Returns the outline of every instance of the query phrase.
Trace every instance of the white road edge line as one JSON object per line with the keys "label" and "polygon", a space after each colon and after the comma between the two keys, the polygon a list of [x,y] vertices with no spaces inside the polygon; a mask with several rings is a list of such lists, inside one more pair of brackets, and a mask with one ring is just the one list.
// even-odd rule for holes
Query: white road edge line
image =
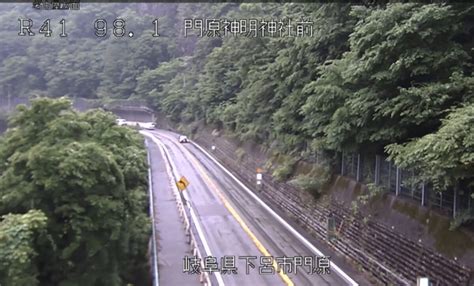
{"label": "white road edge line", "polygon": [[[292,233],[305,245],[314,252],[317,256],[324,256],[322,252],[306,239],[298,232],[288,223],[276,213],[264,202],[257,196],[243,183],[237,178],[219,162],[214,158],[203,148],[191,140],[190,142],[199,149],[225,172],[234,180],[250,195],[262,206],[276,219],[288,230]],[[330,264],[332,269],[333,269],[346,281],[353,286],[358,286],[358,283],[355,281],[346,273],[334,263],[331,260]]]}
{"label": "white road edge line", "polygon": [[[151,171],[151,165],[150,154],[147,149],[148,172],[149,189],[150,207],[150,214],[152,218],[152,241],[153,251],[154,269],[154,273],[155,277],[154,282],[154,286],[159,286],[159,281],[158,262],[157,258],[156,241],[155,223],[154,206],[153,191],[153,187]],[[147,147],[147,142],[145,139],[145,144]]]}
{"label": "white road edge line", "polygon": [[[171,158],[171,157],[164,144],[150,132],[143,131],[139,132],[151,138],[154,143],[159,147],[162,154],[164,160],[168,160],[168,161],[172,168],[173,172],[171,175],[167,167],[167,172],[170,177],[175,178],[175,181],[179,177],[177,173],[177,169],[174,163]],[[186,193],[182,193],[184,197],[188,203],[187,205],[191,215],[191,218],[195,226],[199,237],[202,242],[207,255],[213,257],[213,256],[199,221],[193,209],[189,207],[189,203],[190,201]],[[222,278],[221,273],[215,271],[215,276],[219,286],[226,286]],[[172,187],[174,190],[179,192],[176,185],[172,183]]]}

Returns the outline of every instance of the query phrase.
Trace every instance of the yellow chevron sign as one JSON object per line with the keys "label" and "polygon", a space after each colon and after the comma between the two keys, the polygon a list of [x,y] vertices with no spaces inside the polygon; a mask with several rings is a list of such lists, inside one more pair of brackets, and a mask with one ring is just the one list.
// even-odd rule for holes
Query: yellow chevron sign
{"label": "yellow chevron sign", "polygon": [[178,182],[176,184],[178,188],[180,191],[184,191],[189,185],[190,184],[188,180],[187,180],[183,175]]}

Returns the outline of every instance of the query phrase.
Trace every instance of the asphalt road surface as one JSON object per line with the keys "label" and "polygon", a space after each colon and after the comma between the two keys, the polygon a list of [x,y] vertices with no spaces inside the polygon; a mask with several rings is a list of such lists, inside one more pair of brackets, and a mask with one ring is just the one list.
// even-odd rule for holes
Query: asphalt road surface
{"label": "asphalt road surface", "polygon": [[[185,191],[190,205],[195,212],[202,227],[205,243],[209,244],[210,254],[201,249],[203,256],[209,255],[215,257],[219,270],[224,266],[222,259],[234,260],[238,273],[224,274],[217,272],[211,274],[213,285],[257,285],[353,285],[348,277],[344,278],[345,274],[332,268],[329,274],[308,273],[311,269],[316,272],[318,264],[316,256],[313,250],[264,207],[225,171],[198,148],[191,143],[178,143],[178,134],[167,131],[158,130],[151,133],[163,143],[180,176],[185,176],[190,183]],[[320,269],[324,269],[325,259],[319,262]],[[285,271],[272,271],[278,269],[277,265],[285,267]]]}

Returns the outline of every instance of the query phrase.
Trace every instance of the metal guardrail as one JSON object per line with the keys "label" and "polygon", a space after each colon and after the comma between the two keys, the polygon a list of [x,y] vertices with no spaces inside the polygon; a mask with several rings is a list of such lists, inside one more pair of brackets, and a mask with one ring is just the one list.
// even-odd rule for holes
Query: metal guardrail
{"label": "metal guardrail", "polygon": [[[153,258],[153,262],[154,282],[153,286],[159,286],[159,277],[158,266],[157,253],[156,242],[155,219],[154,206],[153,185],[151,171],[151,165],[150,154],[151,153],[147,152],[148,172],[149,189],[150,209],[150,213],[152,220],[152,236]],[[148,144],[146,140],[145,139],[145,144],[148,148]]]}

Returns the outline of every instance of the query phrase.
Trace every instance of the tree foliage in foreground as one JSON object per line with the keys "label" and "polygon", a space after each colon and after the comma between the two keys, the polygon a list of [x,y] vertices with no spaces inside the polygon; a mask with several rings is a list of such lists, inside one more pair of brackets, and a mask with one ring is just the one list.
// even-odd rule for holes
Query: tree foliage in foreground
{"label": "tree foliage in foreground", "polygon": [[[97,110],[84,113],[77,113],[71,109],[71,102],[67,100],[38,99],[32,102],[32,107],[20,106],[17,113],[11,118],[9,129],[2,139],[0,150],[0,206],[0,214],[15,214],[4,217],[0,224],[6,231],[6,240],[0,239],[0,243],[17,243],[9,236],[13,219],[24,220],[24,226],[16,229],[24,246],[15,250],[14,255],[38,254],[29,256],[27,262],[22,258],[8,260],[14,271],[4,272],[5,268],[0,269],[2,285],[122,285],[126,283],[145,284],[147,275],[147,249],[150,226],[147,216],[146,181],[146,165],[143,141],[135,131],[116,125],[114,115]],[[29,229],[41,231],[41,235],[35,236]]]}
{"label": "tree foliage in foreground", "polygon": [[24,214],[13,214],[5,215],[1,218],[0,225],[0,285],[16,285],[20,286],[37,285],[38,268],[36,264],[37,253],[34,248],[35,238],[39,236],[43,233],[47,223],[47,218],[41,211],[35,210],[31,210]]}

